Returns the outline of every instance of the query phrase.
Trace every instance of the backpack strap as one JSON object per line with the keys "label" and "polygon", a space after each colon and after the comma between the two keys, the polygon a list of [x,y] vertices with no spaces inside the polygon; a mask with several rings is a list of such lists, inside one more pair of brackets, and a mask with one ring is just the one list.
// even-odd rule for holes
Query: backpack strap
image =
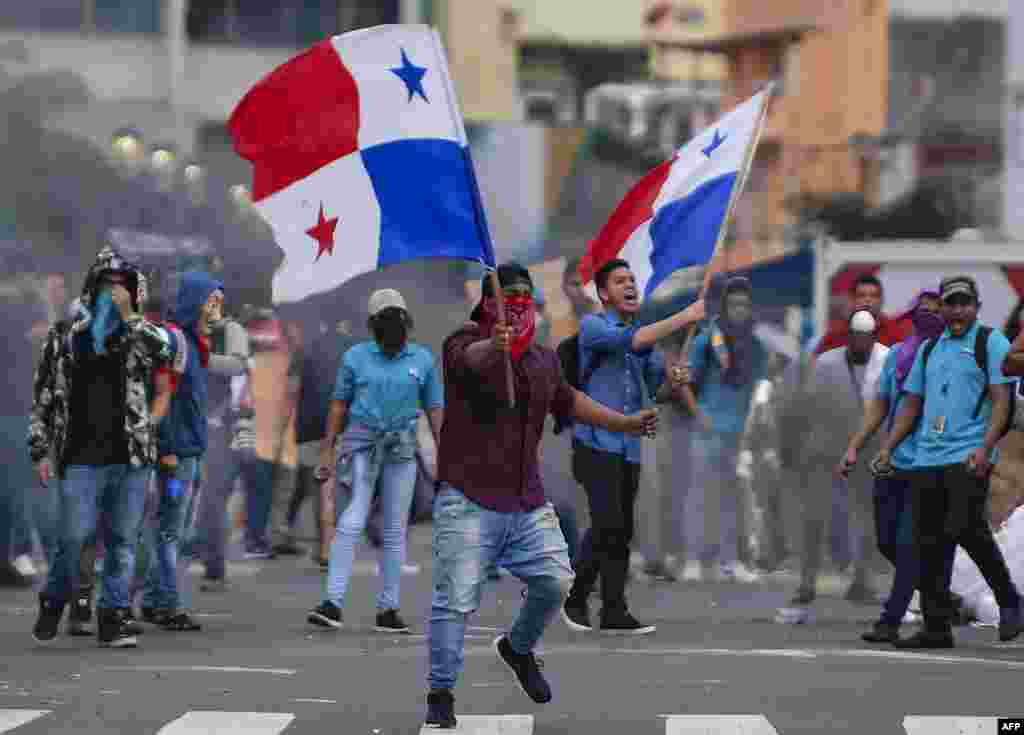
{"label": "backpack strap", "polygon": [[580,381],[580,390],[584,392],[588,383],[602,363],[605,357],[604,351],[595,353],[589,366],[582,373]]}
{"label": "backpack strap", "polygon": [[976,337],[974,349],[975,360],[983,375],[984,386],[976,404],[973,415],[975,419],[979,416],[985,401],[988,397],[989,393],[988,366],[988,352],[987,348],[989,338],[992,332],[992,328],[987,326],[980,325]]}

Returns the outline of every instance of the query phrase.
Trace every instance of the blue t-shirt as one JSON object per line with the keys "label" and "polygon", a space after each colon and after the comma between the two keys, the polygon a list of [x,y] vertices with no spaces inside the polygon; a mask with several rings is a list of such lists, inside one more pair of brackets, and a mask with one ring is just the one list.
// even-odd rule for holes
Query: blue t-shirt
{"label": "blue t-shirt", "polygon": [[692,379],[700,383],[699,408],[711,419],[712,432],[724,434],[742,434],[751,406],[752,395],[755,387],[766,375],[767,352],[760,340],[754,336],[751,353],[752,367],[751,379],[746,385],[736,386],[723,382],[724,374],[718,361],[713,357],[709,343],[711,328],[705,328],[691,343],[688,359],[688,365]]}
{"label": "blue t-shirt", "polygon": [[386,356],[374,340],[354,345],[345,354],[339,367],[332,398],[349,404],[349,423],[357,423],[379,431],[395,431],[407,428],[416,421],[419,409],[429,410],[443,407],[443,389],[433,356],[429,348],[409,343],[394,359]]}
{"label": "blue t-shirt", "polygon": [[920,468],[946,466],[963,462],[983,444],[992,414],[992,401],[986,399],[975,419],[974,411],[985,385],[1007,384],[1013,381],[1002,373],[1002,364],[1010,349],[1010,343],[1000,331],[993,330],[988,340],[988,376],[982,374],[975,359],[974,349],[978,325],[977,321],[961,339],[951,338],[948,328],[939,338],[929,357],[926,375],[923,360],[925,345],[920,348],[904,387],[907,392],[924,397],[923,413],[919,430],[916,466]]}
{"label": "blue t-shirt", "polygon": [[[896,369],[898,353],[902,345],[898,343],[890,349],[879,376],[876,397],[888,402],[889,409],[884,425],[887,431],[891,431],[895,418],[903,408],[905,389],[901,390],[897,383]],[[899,470],[914,470],[918,443],[919,428],[911,432],[891,454],[891,464]]]}

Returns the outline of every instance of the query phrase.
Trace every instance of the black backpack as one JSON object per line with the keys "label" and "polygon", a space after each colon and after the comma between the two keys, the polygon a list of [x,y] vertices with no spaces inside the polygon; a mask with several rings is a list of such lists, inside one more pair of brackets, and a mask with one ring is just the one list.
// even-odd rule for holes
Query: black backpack
{"label": "black backpack", "polygon": [[[987,344],[993,330],[990,326],[980,325],[977,333],[974,348],[974,356],[977,365],[985,377],[985,386],[980,394],[973,413],[973,418],[977,419],[989,393],[988,372],[988,359]],[[1009,414],[1010,418],[1003,430],[1001,437],[1009,432],[1013,425],[1013,418],[1015,414],[1015,404],[1017,397],[1016,385],[1010,384],[1010,405]],[[922,357],[923,368],[926,370],[929,357],[937,342],[935,339],[931,339],[924,345]]]}
{"label": "black backpack", "polygon": [[[587,369],[581,373],[579,362],[579,332],[561,341],[555,349],[567,381],[574,389],[582,391],[604,359],[605,353],[600,352],[596,354]],[[556,435],[561,433],[572,424],[571,420],[556,419],[553,430]]]}

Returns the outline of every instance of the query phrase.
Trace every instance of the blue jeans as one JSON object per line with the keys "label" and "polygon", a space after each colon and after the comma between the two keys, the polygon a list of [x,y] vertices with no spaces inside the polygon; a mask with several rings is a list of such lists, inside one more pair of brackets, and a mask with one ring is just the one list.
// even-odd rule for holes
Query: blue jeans
{"label": "blue jeans", "polygon": [[[197,485],[200,462],[198,457],[179,458],[177,467],[173,475],[161,472],[157,473],[157,504],[155,517],[148,523],[144,536],[148,562],[142,600],[143,607],[173,611],[189,608],[191,602],[190,587],[187,578],[187,561],[180,552],[180,547],[191,524],[194,495]],[[180,491],[176,494],[170,492],[169,482],[172,478],[181,483]]]}
{"label": "blue jeans", "polygon": [[67,603],[79,585],[82,546],[97,535],[98,522],[101,514],[104,520],[100,528],[105,543],[105,556],[97,608],[130,608],[130,587],[134,566],[135,546],[144,511],[146,490],[152,473],[152,467],[136,468],[125,465],[67,467],[59,484],[61,536],[43,593],[45,597],[62,604]]}
{"label": "blue jeans", "polygon": [[30,494],[39,491],[39,482],[34,478],[26,444],[28,421],[27,414],[0,417],[0,464],[3,468],[3,476],[0,480],[0,565],[24,553],[31,551],[31,519],[29,514]]}
{"label": "blue jeans", "polygon": [[694,432],[691,436],[691,480],[684,517],[687,527],[685,535],[690,557],[709,563],[717,558],[722,565],[734,563],[738,560],[738,532],[741,508],[740,498],[741,486],[737,479],[736,471],[741,435],[735,434]]}
{"label": "blue jeans", "polygon": [[479,607],[485,570],[493,563],[505,568],[528,586],[526,600],[508,635],[513,651],[522,654],[531,652],[565,600],[574,578],[567,556],[567,548],[555,511],[550,503],[528,512],[502,513],[483,508],[449,485],[443,484],[435,499],[433,548],[435,558],[432,605],[428,640],[430,655],[428,683],[432,690],[453,689],[463,666],[466,617]]}
{"label": "blue jeans", "polygon": [[[369,474],[370,454],[365,451],[352,454],[352,493],[348,505],[338,518],[334,540],[331,545],[326,586],[326,599],[343,608],[345,596],[351,577],[356,547],[365,531],[374,495],[380,493],[380,567],[382,587],[377,599],[377,609],[382,610],[399,608],[401,565],[405,562],[406,544],[406,531],[416,480],[417,466],[415,458],[400,460],[386,458],[382,461],[376,487],[371,486]],[[335,477],[341,477],[342,467],[340,462]]]}
{"label": "blue jeans", "polygon": [[232,451],[232,462],[237,462],[238,470],[242,474],[246,496],[246,521],[245,546],[247,551],[266,551],[270,549],[270,544],[268,530],[273,503],[274,479],[275,464],[271,461],[258,458],[253,451]]}

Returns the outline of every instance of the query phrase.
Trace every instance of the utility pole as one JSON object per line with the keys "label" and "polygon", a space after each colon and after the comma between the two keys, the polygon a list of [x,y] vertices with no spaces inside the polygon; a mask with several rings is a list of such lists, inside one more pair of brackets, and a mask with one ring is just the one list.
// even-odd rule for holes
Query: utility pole
{"label": "utility pole", "polygon": [[1004,165],[1003,230],[1013,240],[1024,240],[1024,209],[1020,205],[1024,195],[1024,4],[1017,2],[1009,2],[1006,20],[1005,46],[1006,50],[1004,138]]}
{"label": "utility pole", "polygon": [[164,0],[164,23],[168,78],[168,100],[174,120],[175,141],[182,155],[192,155],[194,146],[194,141],[186,129],[182,97],[185,83],[185,64],[187,52],[186,21],[186,0]]}

